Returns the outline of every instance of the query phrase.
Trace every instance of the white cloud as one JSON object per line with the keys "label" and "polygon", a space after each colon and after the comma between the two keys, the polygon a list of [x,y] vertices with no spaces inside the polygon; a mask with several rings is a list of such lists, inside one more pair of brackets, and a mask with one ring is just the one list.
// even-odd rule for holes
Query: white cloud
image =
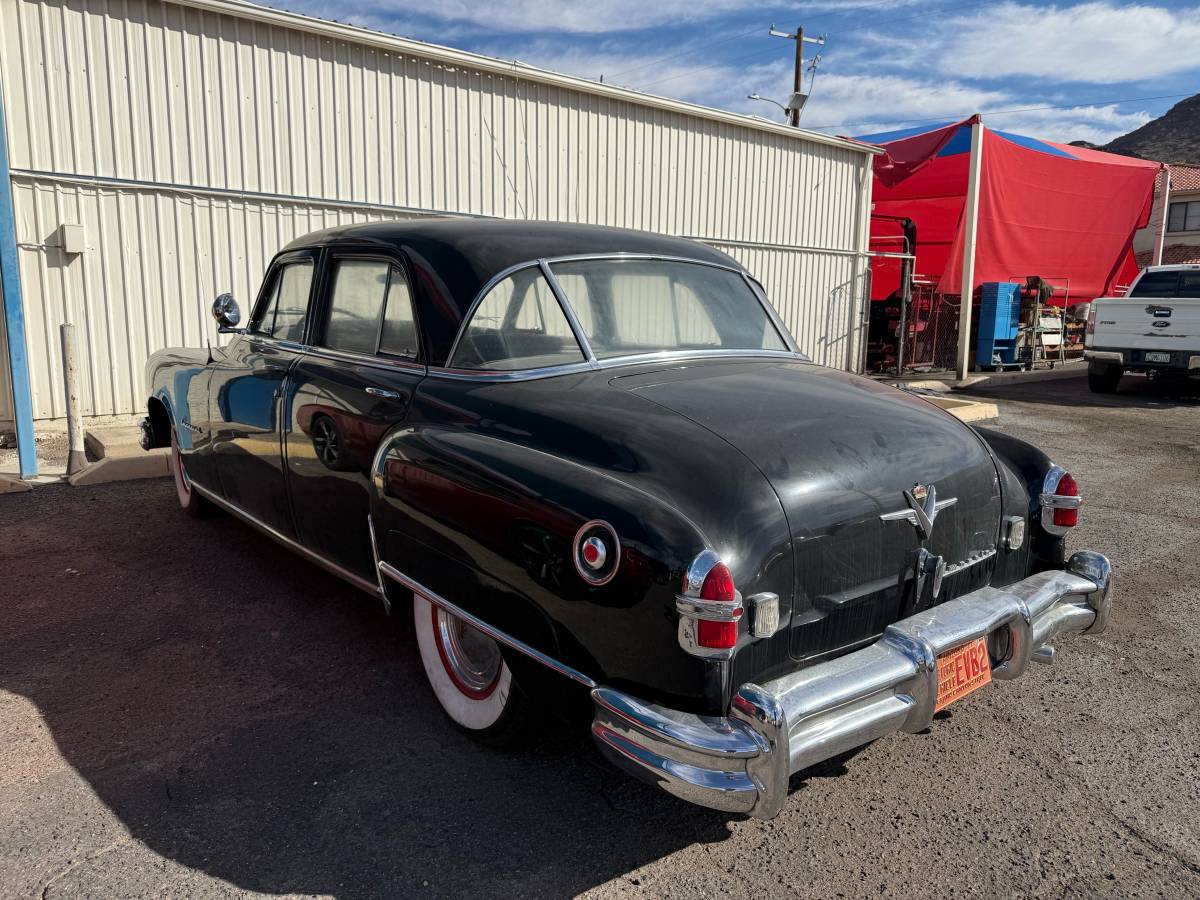
{"label": "white cloud", "polygon": [[635,30],[663,25],[701,21],[745,7],[745,0],[659,0],[649,3],[639,0],[595,0],[585,3],[574,0],[445,0],[423,5],[407,0],[353,0],[331,7],[326,0],[303,0],[300,6],[320,15],[378,23],[411,21],[420,17],[450,23],[471,24],[477,32],[504,33],[561,32],[586,34]]}
{"label": "white cloud", "polygon": [[1119,6],[1109,2],[1091,2],[1068,6],[1035,6],[1009,2],[964,16],[951,17],[935,25],[918,50],[923,65],[934,59],[941,71],[962,78],[992,78],[1010,76],[1043,77],[1059,82],[1069,81],[1108,84],[1138,81],[1200,69],[1200,6],[1173,11],[1162,6],[1138,5]]}

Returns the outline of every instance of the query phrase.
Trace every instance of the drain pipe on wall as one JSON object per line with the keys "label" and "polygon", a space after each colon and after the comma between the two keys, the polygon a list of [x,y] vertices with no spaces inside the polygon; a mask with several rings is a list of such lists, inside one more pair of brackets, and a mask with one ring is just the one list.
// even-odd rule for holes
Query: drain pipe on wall
{"label": "drain pipe on wall", "polygon": [[62,323],[60,327],[60,333],[67,419],[69,452],[67,464],[67,475],[72,475],[86,467],[87,463],[80,405],[80,394],[76,361],[77,349],[74,326],[69,323]]}

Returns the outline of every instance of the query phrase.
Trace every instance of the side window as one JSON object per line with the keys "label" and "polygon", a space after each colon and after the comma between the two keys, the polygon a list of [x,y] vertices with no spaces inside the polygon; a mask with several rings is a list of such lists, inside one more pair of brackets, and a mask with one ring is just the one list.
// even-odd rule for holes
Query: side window
{"label": "side window", "polygon": [[399,267],[386,261],[345,259],[336,262],[331,286],[329,310],[323,344],[332,349],[369,354],[383,353],[414,358],[418,356],[417,331],[410,290],[403,272]]}
{"label": "side window", "polygon": [[417,358],[419,354],[416,324],[411,293],[407,280],[402,271],[393,266],[386,299],[381,339],[379,348],[381,352],[404,357]]}
{"label": "side window", "polygon": [[479,370],[511,370],[541,368],[585,361],[583,353],[556,298],[537,267],[528,267],[517,272],[495,285],[477,306],[449,363],[451,368]]}
{"label": "side window", "polygon": [[278,270],[271,292],[250,328],[252,332],[290,341],[303,342],[304,330],[313,275],[313,263],[307,260],[284,265]]}
{"label": "side window", "polygon": [[372,354],[376,352],[381,316],[388,287],[390,265],[386,261],[370,260],[344,260],[336,262],[330,294],[330,304],[323,345],[333,349]]}

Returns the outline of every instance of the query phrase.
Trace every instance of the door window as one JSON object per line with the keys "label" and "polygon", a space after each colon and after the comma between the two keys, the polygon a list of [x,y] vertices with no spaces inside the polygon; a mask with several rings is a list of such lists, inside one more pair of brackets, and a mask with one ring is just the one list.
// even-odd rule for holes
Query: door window
{"label": "door window", "polygon": [[382,331],[379,348],[380,352],[414,359],[419,356],[419,349],[416,325],[411,293],[407,281],[400,270],[393,266],[385,303]]}
{"label": "door window", "polygon": [[374,354],[377,348],[381,317],[387,292],[391,266],[387,261],[367,260],[343,260],[336,264],[331,292],[330,307],[324,342],[331,349]]}
{"label": "door window", "polygon": [[1178,296],[1182,298],[1200,298],[1200,271],[1195,272],[1181,272],[1178,292]]}
{"label": "door window", "polygon": [[302,343],[304,339],[304,330],[313,275],[313,264],[311,259],[282,265],[279,269],[270,293],[261,310],[250,327],[251,332],[290,341]]}
{"label": "door window", "polygon": [[323,344],[331,349],[368,354],[384,353],[416,359],[419,354],[416,324],[410,288],[403,272],[398,266],[385,260],[363,259],[343,259],[335,263],[328,314]]}

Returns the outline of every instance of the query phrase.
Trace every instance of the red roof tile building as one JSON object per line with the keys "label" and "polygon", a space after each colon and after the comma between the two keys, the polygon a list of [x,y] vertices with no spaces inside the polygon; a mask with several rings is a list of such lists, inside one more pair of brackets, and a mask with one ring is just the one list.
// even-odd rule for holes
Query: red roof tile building
{"label": "red roof tile building", "polygon": [[1164,232],[1162,236],[1162,251],[1161,264],[1200,263],[1200,165],[1173,164],[1168,167],[1171,176],[1169,197],[1164,190],[1164,181],[1161,174],[1156,182],[1154,207],[1149,225],[1135,235],[1134,246],[1138,265],[1144,267],[1154,263],[1160,227],[1164,224],[1164,199],[1167,206]]}

